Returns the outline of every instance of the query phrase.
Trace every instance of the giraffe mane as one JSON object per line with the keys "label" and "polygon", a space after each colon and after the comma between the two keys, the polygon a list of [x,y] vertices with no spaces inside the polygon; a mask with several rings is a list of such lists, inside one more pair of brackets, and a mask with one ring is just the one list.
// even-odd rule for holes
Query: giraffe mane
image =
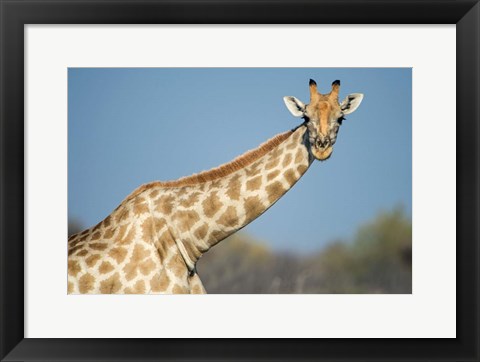
{"label": "giraffe mane", "polygon": [[157,181],[142,185],[133,191],[125,200],[126,202],[147,190],[156,187],[162,187],[167,188],[189,186],[216,180],[229,175],[253,163],[282,143],[295,132],[291,130],[277,135],[268,140],[256,148],[248,151],[231,161],[209,170],[188,176],[183,177],[176,180],[168,181]]}

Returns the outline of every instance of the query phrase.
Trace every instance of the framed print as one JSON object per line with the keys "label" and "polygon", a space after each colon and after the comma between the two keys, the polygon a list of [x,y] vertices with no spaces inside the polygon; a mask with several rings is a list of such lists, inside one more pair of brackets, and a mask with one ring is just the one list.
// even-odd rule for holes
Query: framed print
{"label": "framed print", "polygon": [[[1,196],[1,359],[6,361],[27,360],[433,360],[478,361],[478,171],[479,5],[477,1],[389,2],[252,2],[14,1],[2,1]],[[149,236],[172,248],[148,251]],[[316,162],[293,190],[283,196],[309,168],[311,162]],[[202,253],[218,242],[216,247],[197,263]],[[260,215],[265,224],[256,222],[242,229]],[[209,295],[176,295],[204,291]],[[235,239],[219,242],[232,233]]]}

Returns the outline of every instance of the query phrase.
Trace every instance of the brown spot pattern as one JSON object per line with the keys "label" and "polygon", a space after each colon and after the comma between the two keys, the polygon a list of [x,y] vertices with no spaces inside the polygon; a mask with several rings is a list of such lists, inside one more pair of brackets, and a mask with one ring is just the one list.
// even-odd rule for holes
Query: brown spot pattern
{"label": "brown spot pattern", "polygon": [[120,281],[119,273],[115,273],[115,274],[100,283],[100,292],[103,294],[111,294],[115,293],[119,291],[122,285]]}
{"label": "brown spot pattern", "polygon": [[155,210],[166,215],[170,214],[172,212],[173,208],[174,197],[171,195],[163,195],[156,203]]}
{"label": "brown spot pattern", "polygon": [[280,182],[276,181],[266,187],[266,190],[268,194],[268,199],[270,203],[272,203],[279,199],[285,192],[286,191],[283,186]]}
{"label": "brown spot pattern", "polygon": [[117,242],[122,240],[123,237],[128,227],[129,226],[125,224],[120,226],[118,234],[115,239],[116,239]]}
{"label": "brown spot pattern", "polygon": [[188,208],[193,206],[196,202],[197,204],[200,194],[201,193],[194,193],[185,199],[183,199],[178,203],[183,207]]}
{"label": "brown spot pattern", "polygon": [[136,228],[135,227],[131,227],[129,231],[124,237],[119,240],[119,244],[128,244],[132,242],[135,236],[136,230]]}
{"label": "brown spot pattern", "polygon": [[198,275],[198,273],[188,277],[188,282],[190,289],[190,293],[193,294],[203,294],[205,293],[205,289],[204,289],[201,281]]}
{"label": "brown spot pattern", "polygon": [[85,261],[88,267],[92,268],[97,262],[97,261],[101,259],[101,258],[100,254],[94,254],[90,256],[85,260]]}
{"label": "brown spot pattern", "polygon": [[120,209],[115,218],[117,224],[121,223],[123,221],[127,220],[129,217],[129,210],[124,207],[120,212]]}
{"label": "brown spot pattern", "polygon": [[221,179],[216,179],[211,182],[210,189],[218,189],[222,188],[223,180]]}
{"label": "brown spot pattern", "polygon": [[174,216],[174,218],[177,222],[177,226],[180,232],[184,232],[190,230],[193,224],[194,225],[200,218],[198,214],[198,213],[192,210],[189,210],[185,211],[178,211]]}
{"label": "brown spot pattern", "polygon": [[289,143],[287,147],[287,149],[291,150],[297,147],[300,142],[300,140],[301,134],[297,133],[296,135],[295,133],[293,137],[291,137],[291,141]]}
{"label": "brown spot pattern", "polygon": [[103,238],[108,240],[112,238],[114,234],[114,230],[113,227],[109,227],[111,228],[108,228],[104,231]]}
{"label": "brown spot pattern", "polygon": [[172,292],[174,294],[187,294],[189,293],[188,289],[184,286],[179,286],[181,285],[176,284],[173,289]]}
{"label": "brown spot pattern", "polygon": [[143,202],[139,203],[141,202],[134,204],[133,211],[136,217],[148,212],[148,205],[145,203]]}
{"label": "brown spot pattern", "polygon": [[306,171],[308,167],[305,165],[300,165],[297,167],[297,171],[298,171],[300,175],[303,175]]}
{"label": "brown spot pattern", "polygon": [[203,291],[201,287],[199,286],[201,285],[195,284],[192,289],[191,293],[194,294],[203,294]]}
{"label": "brown spot pattern", "polygon": [[229,235],[228,234],[226,231],[218,230],[213,230],[210,235],[208,242],[210,246],[215,245],[215,243],[216,243],[222,240]]}
{"label": "brown spot pattern", "polygon": [[68,274],[74,277],[80,272],[81,268],[78,262],[76,261],[69,260],[68,263]]}
{"label": "brown spot pattern", "polygon": [[78,238],[70,239],[69,239],[68,243],[69,247],[74,247],[78,245],[79,243],[84,242],[84,238],[76,237]]}
{"label": "brown spot pattern", "polygon": [[262,176],[257,176],[248,181],[247,182],[247,190],[251,190],[250,191],[259,189],[262,183]]}
{"label": "brown spot pattern", "polygon": [[98,250],[101,251],[105,250],[108,246],[108,244],[106,243],[91,243],[93,244],[89,244],[89,247],[94,250]]}
{"label": "brown spot pattern", "polygon": [[166,223],[165,219],[161,218],[156,218],[154,220],[155,228],[155,232],[158,236],[158,234],[166,225]]}
{"label": "brown spot pattern", "polygon": [[112,258],[119,264],[123,262],[128,252],[125,248],[121,247],[117,247],[110,250],[109,255]]}
{"label": "brown spot pattern", "polygon": [[278,166],[279,162],[280,162],[280,158],[275,158],[271,160],[266,164],[265,169],[268,170],[272,169]]}
{"label": "brown spot pattern", "polygon": [[298,150],[295,157],[295,162],[296,164],[301,163],[304,157],[303,153],[301,149],[298,149]]}
{"label": "brown spot pattern", "polygon": [[299,142],[302,135],[301,133],[295,133],[292,138],[291,143],[295,144]]}
{"label": "brown spot pattern", "polygon": [[84,244],[79,244],[81,245],[78,245],[74,247],[68,249],[68,255],[71,255],[78,250],[82,249],[84,246]]}
{"label": "brown spot pattern", "polygon": [[108,261],[104,261],[99,267],[99,269],[98,269],[101,274],[105,274],[113,270],[114,269],[113,265],[109,262]]}
{"label": "brown spot pattern", "polygon": [[265,209],[265,208],[257,195],[252,197],[249,197],[245,199],[244,207],[245,209],[247,223],[253,220],[261,214]]}
{"label": "brown spot pattern", "polygon": [[267,175],[267,181],[271,181],[272,180],[280,174],[280,171],[278,170],[274,170],[276,171],[273,171]]}
{"label": "brown spot pattern", "polygon": [[150,251],[144,248],[142,245],[138,244],[135,247],[132,253],[129,263],[125,265],[124,270],[126,279],[129,280],[134,279],[137,274],[137,269],[143,267],[143,263],[142,261],[150,255]]}
{"label": "brown spot pattern", "polygon": [[159,239],[155,243],[155,245],[161,261],[165,260],[168,254],[168,249],[169,249],[171,245],[175,244],[175,242],[170,232],[168,230],[164,232],[163,232]]}
{"label": "brown spot pattern", "polygon": [[292,185],[297,181],[297,178],[294,170],[293,169],[289,169],[284,173],[284,177],[289,185],[291,186]]}
{"label": "brown spot pattern", "polygon": [[198,259],[201,255],[200,251],[198,250],[190,240],[186,240],[188,241],[182,241],[182,243],[184,246],[190,259],[194,261],[198,260]]}
{"label": "brown spot pattern", "polygon": [[126,288],[125,290],[125,294],[144,294],[145,292],[145,284],[143,280],[139,280],[141,281],[137,281],[133,287],[134,288]]}
{"label": "brown spot pattern", "polygon": [[198,239],[204,239],[208,231],[208,227],[207,224],[203,224],[194,231],[194,236]]}
{"label": "brown spot pattern", "polygon": [[187,273],[187,268],[185,263],[183,259],[180,254],[175,254],[170,261],[167,267],[168,270],[178,277],[180,277],[185,274]]}
{"label": "brown spot pattern", "polygon": [[274,149],[273,149],[270,154],[270,160],[277,159],[283,154],[284,150],[282,147],[278,147]]}
{"label": "brown spot pattern", "polygon": [[260,172],[262,163],[259,161],[258,161],[254,163],[249,167],[246,170],[247,175],[250,176],[258,174]]}
{"label": "brown spot pattern", "polygon": [[76,256],[78,256],[82,257],[87,255],[88,254],[88,250],[84,249],[82,250],[80,250],[77,254],[76,252]]}
{"label": "brown spot pattern", "polygon": [[152,292],[161,292],[165,291],[168,287],[170,283],[170,280],[168,276],[165,272],[162,272],[162,273],[154,275],[150,281],[150,287]]}
{"label": "brown spot pattern", "polygon": [[220,199],[217,195],[217,192],[212,192],[203,202],[202,204],[204,213],[209,218],[213,216],[223,204],[221,203]]}
{"label": "brown spot pattern", "polygon": [[143,223],[141,227],[142,229],[143,240],[146,241],[152,241],[154,240],[155,232],[154,220],[150,217],[143,222]]}
{"label": "brown spot pattern", "polygon": [[289,152],[287,155],[286,154],[283,160],[282,166],[285,168],[292,162],[292,156]]}
{"label": "brown spot pattern", "polygon": [[79,292],[83,294],[88,292],[93,289],[93,284],[94,286],[95,279],[91,274],[87,273],[86,272],[79,280]]}
{"label": "brown spot pattern", "polygon": [[144,261],[139,265],[139,269],[142,274],[144,275],[148,275],[154,270],[155,266],[155,264],[153,260],[149,259],[145,261]]}
{"label": "brown spot pattern", "polygon": [[239,200],[241,192],[240,193],[241,190],[240,175],[237,174],[230,179],[226,193],[227,196],[233,200]]}
{"label": "brown spot pattern", "polygon": [[109,215],[105,220],[104,218],[103,224],[102,222],[104,228],[106,228],[110,226],[111,222],[111,216]]}
{"label": "brown spot pattern", "polygon": [[218,218],[217,223],[226,226],[231,227],[235,226],[238,222],[238,218],[236,210],[236,208],[232,206],[229,206],[219,219]]}

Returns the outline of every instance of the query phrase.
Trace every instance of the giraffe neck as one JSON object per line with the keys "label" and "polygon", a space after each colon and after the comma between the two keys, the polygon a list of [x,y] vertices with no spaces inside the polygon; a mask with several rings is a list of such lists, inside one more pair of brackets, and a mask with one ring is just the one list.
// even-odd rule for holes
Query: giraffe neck
{"label": "giraffe neck", "polygon": [[202,254],[219,242],[247,225],[261,215],[283,196],[304,174],[313,161],[308,144],[308,132],[306,127],[302,125],[294,131],[283,141],[249,164],[222,177],[209,181],[196,184],[167,188],[159,184],[160,192],[165,195],[156,201],[157,218],[165,219],[166,231],[175,241],[189,269],[193,270],[195,264]]}
{"label": "giraffe neck", "polygon": [[142,186],[125,199],[108,217],[97,225],[69,238],[68,283],[68,293],[205,293],[198,275],[192,272],[199,257],[214,245],[260,216],[291,188],[306,171],[314,159],[309,152],[308,131],[303,124],[294,131],[278,135],[264,144],[229,163],[212,170],[170,182],[156,182]]}

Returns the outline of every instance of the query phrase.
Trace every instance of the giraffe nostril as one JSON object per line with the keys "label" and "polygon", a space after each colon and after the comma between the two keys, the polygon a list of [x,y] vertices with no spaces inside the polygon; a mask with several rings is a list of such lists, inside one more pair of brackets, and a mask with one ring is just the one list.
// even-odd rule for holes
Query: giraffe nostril
{"label": "giraffe nostril", "polygon": [[329,137],[322,137],[320,134],[315,140],[315,146],[318,148],[325,148],[332,145],[332,139]]}

